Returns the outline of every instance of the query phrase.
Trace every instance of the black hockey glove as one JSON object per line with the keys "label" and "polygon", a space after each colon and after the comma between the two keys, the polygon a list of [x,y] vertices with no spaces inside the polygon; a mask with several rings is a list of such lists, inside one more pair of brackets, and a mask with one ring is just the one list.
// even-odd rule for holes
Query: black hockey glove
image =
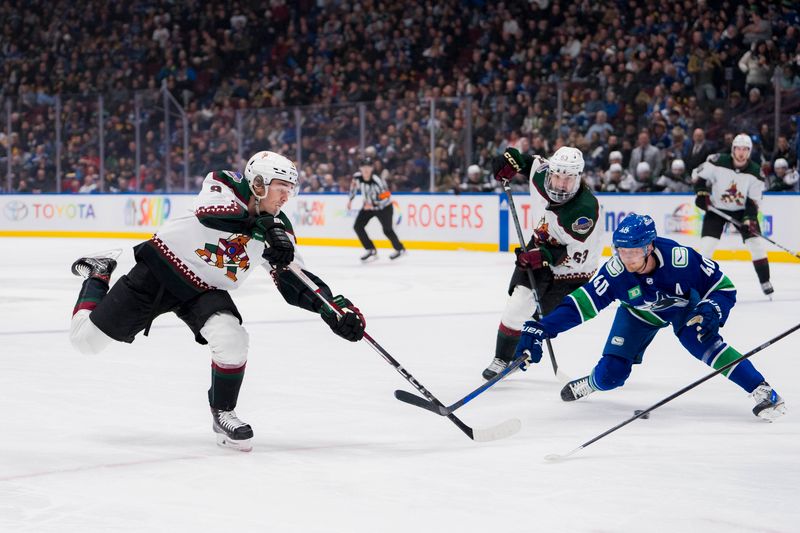
{"label": "black hockey glove", "polygon": [[745,239],[749,238],[754,237],[760,234],[760,229],[758,221],[756,217],[745,217],[742,221],[740,228],[740,232]]}
{"label": "black hockey glove", "polygon": [[339,295],[334,297],[333,304],[340,312],[342,316],[339,316],[326,305],[323,306],[320,313],[323,320],[327,323],[334,333],[347,340],[353,342],[361,340],[364,336],[365,324],[365,319],[360,310],[356,307],[345,296]]}
{"label": "black hockey glove", "polygon": [[294,247],[281,222],[270,215],[265,215],[256,219],[252,231],[252,237],[265,243],[264,251],[262,255],[273,267],[280,268],[286,267],[294,260]]}
{"label": "black hockey glove", "polygon": [[496,157],[492,160],[492,170],[496,180],[501,181],[511,180],[517,174],[528,174],[533,164],[533,157],[527,154],[523,154],[514,148],[507,148],[502,156]]}
{"label": "black hockey glove", "polygon": [[696,307],[692,310],[686,323],[686,326],[694,326],[697,333],[697,340],[702,343],[717,334],[720,326],[720,322],[722,318],[722,313],[718,304],[712,300],[709,299],[700,301]]}

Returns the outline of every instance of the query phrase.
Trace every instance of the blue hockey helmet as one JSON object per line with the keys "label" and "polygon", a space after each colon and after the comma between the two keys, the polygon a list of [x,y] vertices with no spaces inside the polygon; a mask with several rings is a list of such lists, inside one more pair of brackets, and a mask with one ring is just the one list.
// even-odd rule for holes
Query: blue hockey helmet
{"label": "blue hockey helmet", "polygon": [[650,216],[631,213],[624,218],[619,224],[613,233],[612,241],[615,248],[643,248],[654,241],[657,235],[654,221]]}

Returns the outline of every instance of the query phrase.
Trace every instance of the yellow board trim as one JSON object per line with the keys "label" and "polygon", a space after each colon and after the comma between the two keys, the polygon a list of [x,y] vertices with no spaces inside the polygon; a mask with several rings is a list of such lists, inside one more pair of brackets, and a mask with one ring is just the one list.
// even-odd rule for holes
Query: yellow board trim
{"label": "yellow board trim", "polygon": [[[153,236],[153,232],[116,232],[94,231],[63,231],[41,230],[8,231],[0,230],[0,237],[47,237],[70,238],[113,238],[148,239]],[[497,252],[499,247],[494,243],[411,241],[404,240],[403,243],[406,248],[411,249],[444,250],[463,250]],[[330,238],[300,237],[297,243],[301,245],[317,246],[361,247],[359,239]],[[392,248],[391,243],[387,240],[375,240],[376,248]]]}
{"label": "yellow board trim", "polygon": [[[84,231],[22,230],[12,231],[6,230],[0,230],[0,237],[45,237],[68,238],[109,238],[132,239],[149,239],[155,232],[135,232]],[[404,246],[409,249],[436,250],[460,250],[494,252],[498,252],[498,245],[494,243],[417,241],[403,241]],[[312,246],[360,247],[361,243],[357,239],[300,237],[297,244]],[[713,260],[729,261],[733,260],[744,261],[751,261],[750,251],[745,250],[715,250]],[[784,251],[768,251],[767,255],[770,262],[781,263],[800,263],[800,259]],[[388,249],[392,246],[388,240],[375,240],[376,247]],[[602,256],[611,256],[611,246],[604,246]],[[516,246],[511,245],[508,251],[512,252]]]}

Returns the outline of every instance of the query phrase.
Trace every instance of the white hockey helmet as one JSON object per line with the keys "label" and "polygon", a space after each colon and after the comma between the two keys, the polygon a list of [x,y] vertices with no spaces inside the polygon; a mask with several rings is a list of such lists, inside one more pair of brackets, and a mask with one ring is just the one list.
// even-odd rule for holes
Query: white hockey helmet
{"label": "white hockey helmet", "polygon": [[649,173],[651,172],[651,168],[648,162],[644,161],[642,161],[637,164],[636,169],[636,175],[638,176],[643,173]]}
{"label": "white hockey helmet", "polygon": [[[579,190],[581,183],[581,179],[584,168],[584,161],[582,152],[578,149],[573,147],[563,146],[556,151],[550,159],[544,183],[545,191],[552,201],[556,203],[564,203],[573,197]],[[557,188],[553,186],[552,179],[553,175],[558,175],[561,179],[566,181]],[[565,180],[568,178],[573,178],[570,180]]]}
{"label": "white hockey helmet", "polygon": [[683,173],[685,170],[685,164],[683,160],[681,159],[676,159],[672,161],[671,166],[671,170],[673,174]]}
{"label": "white hockey helmet", "polygon": [[617,172],[621,173],[623,172],[623,168],[621,164],[617,163],[612,163],[609,168],[609,172]]}
{"label": "white hockey helmet", "polygon": [[609,162],[614,161],[621,162],[623,158],[622,152],[618,151],[612,151],[611,153],[610,151],[608,158],[609,158]]}
{"label": "white hockey helmet", "polygon": [[784,158],[779,158],[775,160],[774,165],[774,169],[787,169],[789,168],[788,161]]}
{"label": "white hockey helmet", "polygon": [[481,175],[481,170],[480,166],[476,164],[473,164],[468,167],[467,172],[469,176],[477,175]]}
{"label": "white hockey helmet", "polygon": [[731,146],[731,153],[733,153],[733,149],[738,146],[740,147],[744,147],[751,151],[753,146],[752,141],[749,135],[741,133],[737,135],[734,139]]}
{"label": "white hockey helmet", "polygon": [[[293,186],[293,195],[297,195],[298,172],[294,163],[286,157],[271,151],[259,151],[250,158],[245,167],[244,176],[247,181],[251,191],[258,201],[266,197],[266,189],[274,178],[291,183]],[[265,187],[264,195],[258,195],[254,187],[261,185]]]}

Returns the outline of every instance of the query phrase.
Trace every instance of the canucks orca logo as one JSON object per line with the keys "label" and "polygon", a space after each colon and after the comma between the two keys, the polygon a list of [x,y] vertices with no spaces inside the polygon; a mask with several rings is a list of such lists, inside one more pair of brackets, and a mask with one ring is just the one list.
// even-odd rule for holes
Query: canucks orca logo
{"label": "canucks orca logo", "polygon": [[668,309],[676,307],[679,308],[688,306],[689,300],[687,299],[669,295],[664,295],[660,292],[656,290],[656,297],[654,301],[649,301],[645,299],[645,304],[634,306],[638,309],[654,312],[664,311]]}

